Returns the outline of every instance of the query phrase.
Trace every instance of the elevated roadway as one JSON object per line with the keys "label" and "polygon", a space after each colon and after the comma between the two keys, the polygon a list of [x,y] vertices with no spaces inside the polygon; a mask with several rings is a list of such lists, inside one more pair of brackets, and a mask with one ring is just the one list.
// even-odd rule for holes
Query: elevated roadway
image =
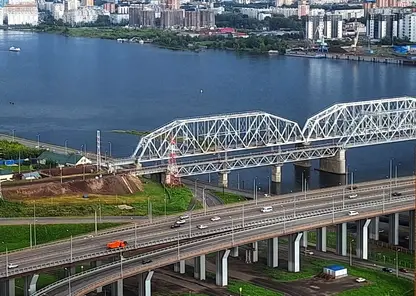
{"label": "elevated roadway", "polygon": [[[126,278],[184,260],[242,245],[266,239],[330,225],[354,221],[371,217],[408,210],[414,208],[414,192],[397,197],[384,201],[380,199],[380,194],[374,193],[367,196],[377,196],[378,199],[356,200],[347,206],[338,205],[334,207],[329,202],[325,207],[318,210],[306,209],[301,211],[295,216],[284,216],[280,213],[271,217],[245,224],[238,222],[234,225],[233,232],[229,226],[228,231],[203,238],[196,238],[189,242],[158,250],[134,257],[126,258],[122,261],[115,262],[76,275],[71,278],[71,290],[74,295],[83,295],[99,287],[112,283],[118,279]],[[67,278],[40,291],[36,295],[68,295],[69,279]],[[359,216],[350,216],[346,213],[352,209],[359,211]],[[145,264],[141,263],[144,258],[152,259],[151,263]]]}
{"label": "elevated roadway", "polygon": [[[275,217],[297,218],[306,213],[318,212],[329,207],[347,209],[367,202],[383,202],[386,206],[391,202],[398,206],[400,198],[406,197],[413,200],[414,188],[414,181],[412,177],[398,179],[397,187],[390,189],[390,180],[386,180],[357,184],[358,188],[354,191],[359,195],[353,199],[348,198],[349,191],[343,187],[338,187],[312,191],[304,193],[294,193],[267,199],[259,200],[257,206],[255,201],[246,202],[237,204],[210,208],[205,215],[203,210],[192,213],[188,223],[176,230],[169,227],[176,221],[176,217],[159,218],[152,223],[146,222],[112,230],[104,231],[97,235],[85,235],[68,240],[43,245],[9,253],[7,257],[8,262],[12,262],[19,265],[18,269],[10,270],[7,275],[5,270],[0,271],[0,278],[20,276],[38,271],[74,264],[78,262],[93,261],[106,256],[117,256],[118,250],[106,250],[106,245],[109,241],[120,239],[128,241],[129,245],[125,250],[133,250],[191,238],[196,239],[219,234],[230,231],[233,226],[245,224],[244,226],[255,225],[261,228],[266,220],[279,226],[282,221],[277,221]],[[260,209],[264,206],[274,206],[274,211],[270,213],[261,213]],[[3,253],[0,257],[0,266],[5,266],[7,256]],[[392,197],[389,191],[399,191],[404,195],[400,197]],[[215,215],[221,216],[221,221],[213,222],[209,219]],[[301,220],[307,229],[313,228],[307,220]],[[195,227],[200,224],[205,224],[209,228],[200,230]],[[406,206],[403,210],[410,209],[410,204]]]}

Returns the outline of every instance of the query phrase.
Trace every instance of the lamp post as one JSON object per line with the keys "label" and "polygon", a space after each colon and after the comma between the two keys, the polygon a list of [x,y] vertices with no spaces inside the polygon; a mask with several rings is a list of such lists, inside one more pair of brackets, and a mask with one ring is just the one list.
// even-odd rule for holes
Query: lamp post
{"label": "lamp post", "polygon": [[332,221],[334,224],[335,216],[335,197],[333,197],[333,212],[332,210],[333,214],[332,217]]}
{"label": "lamp post", "polygon": [[269,175],[268,177],[268,194],[270,197],[271,193],[271,179]]}
{"label": "lamp post", "polygon": [[350,266],[352,266],[352,242],[354,242],[354,240],[352,239],[349,244],[350,246]]}
{"label": "lamp post", "polygon": [[342,203],[342,207],[344,210],[345,206],[345,186],[343,189]]}
{"label": "lamp post", "polygon": [[245,219],[244,214],[244,203],[242,206],[242,225],[244,230],[245,225],[245,221],[244,217]]}
{"label": "lamp post", "polygon": [[73,260],[73,243],[72,234],[70,237],[70,261],[72,264]]}
{"label": "lamp post", "polygon": [[281,205],[281,206],[283,210],[283,220],[284,230],[284,234],[286,232],[285,221],[286,220],[285,209],[283,205]]}
{"label": "lamp post", "polygon": [[234,247],[234,234],[233,230],[234,232],[234,227],[233,220],[232,216],[229,216],[231,220],[231,228],[232,240],[232,244]]}
{"label": "lamp post", "polygon": [[68,140],[66,139],[64,143],[65,147],[65,154],[68,154],[67,148]]}
{"label": "lamp post", "polygon": [[135,248],[137,248],[137,223],[135,223]]}
{"label": "lamp post", "polygon": [[179,232],[177,229],[177,257],[179,261],[180,258],[180,241]]}
{"label": "lamp post", "polygon": [[40,134],[37,134],[37,148],[40,149]]}
{"label": "lamp post", "polygon": [[15,129],[13,129],[12,132],[12,140],[14,143],[15,139]]}
{"label": "lamp post", "polygon": [[108,142],[109,146],[109,156],[111,159],[112,153],[112,142],[110,141]]}
{"label": "lamp post", "polygon": [[6,271],[6,277],[8,277],[8,267],[9,269],[8,264],[9,266],[8,259],[8,249],[6,245],[6,267],[5,265]]}
{"label": "lamp post", "polygon": [[207,207],[205,193],[206,188],[205,186],[202,190],[202,195],[203,203],[204,213],[206,216],[207,211]]}
{"label": "lamp post", "polygon": [[240,175],[238,171],[237,176],[237,189],[240,189]]}
{"label": "lamp post", "polygon": [[396,277],[400,276],[399,275],[399,271],[398,256],[398,252],[400,252],[400,248],[396,248]]}

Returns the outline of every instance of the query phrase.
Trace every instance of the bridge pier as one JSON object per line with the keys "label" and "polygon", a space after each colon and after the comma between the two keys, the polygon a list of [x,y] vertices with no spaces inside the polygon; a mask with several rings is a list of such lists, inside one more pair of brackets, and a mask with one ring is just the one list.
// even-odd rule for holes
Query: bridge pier
{"label": "bridge pier", "polygon": [[[310,168],[311,166],[311,161],[307,160],[303,161],[296,162],[295,161],[294,166],[304,168]],[[295,148],[300,148],[298,149],[307,148],[310,146],[310,143],[297,143],[296,145],[295,143]]]}
{"label": "bridge pier", "polygon": [[316,249],[317,251],[326,252],[327,250],[327,228],[325,227],[320,228],[316,229]]}
{"label": "bridge pier", "polygon": [[123,279],[119,279],[111,284],[111,296],[123,296]]}
{"label": "bridge pier", "polygon": [[409,244],[408,249],[413,251],[415,248],[414,249],[414,244],[415,220],[415,210],[410,210],[409,213]]}
{"label": "bridge pier", "polygon": [[272,174],[271,178],[272,182],[277,183],[281,183],[282,178],[281,174],[281,170],[282,166],[280,165],[276,165],[272,167]]}
{"label": "bridge pier", "polygon": [[308,247],[308,231],[303,231],[301,239],[301,246],[305,248],[306,250]]}
{"label": "bridge pier", "polygon": [[32,274],[34,275],[29,275],[24,277],[24,279],[23,292],[24,296],[29,296],[33,295],[36,291],[37,279],[38,281],[39,275],[37,274]]}
{"label": "bridge pier", "polygon": [[288,271],[291,272],[299,272],[300,270],[300,240],[302,236],[302,233],[297,233],[293,234],[288,235]]}
{"label": "bridge pier", "polygon": [[341,224],[337,224],[336,227],[336,253],[339,255],[343,256],[347,256],[347,233],[348,235],[347,227],[347,223],[343,223]]}
{"label": "bridge pier", "polygon": [[200,255],[202,256],[196,257],[194,259],[194,278],[201,280],[206,280],[206,260],[205,255]]}
{"label": "bridge pier", "polygon": [[230,253],[230,250],[224,250],[226,251],[221,251],[217,252],[216,261],[216,285],[219,286],[227,286],[228,284],[228,257]]}
{"label": "bridge pier", "polygon": [[15,296],[15,280],[14,278],[12,279],[7,279],[0,282],[0,295],[3,296]]}
{"label": "bridge pier", "polygon": [[361,259],[367,260],[368,258],[368,227],[371,221],[371,219],[361,219],[356,222],[357,226],[356,247],[356,255]]}
{"label": "bridge pier", "polygon": [[181,274],[185,274],[186,264],[185,260],[180,260],[179,262],[175,263],[174,264],[174,272],[179,272]]}
{"label": "bridge pier", "polygon": [[346,157],[345,159],[346,150],[344,149],[340,149],[334,157],[320,159],[320,165],[319,170],[325,172],[336,174],[346,174]]}
{"label": "bridge pier", "polygon": [[[102,261],[98,260],[96,261],[92,261],[90,264],[91,268],[95,268],[101,266],[102,264],[103,266]],[[102,293],[103,291],[103,287],[100,287],[96,289],[97,294],[98,293]]]}
{"label": "bridge pier", "polygon": [[399,243],[399,213],[393,213],[388,216],[389,218],[389,222],[388,239],[388,243],[392,245],[398,245]]}
{"label": "bridge pier", "polygon": [[234,246],[231,250],[230,256],[235,258],[239,256],[239,248],[237,245],[235,248]]}
{"label": "bridge pier", "polygon": [[259,255],[258,250],[258,242],[254,242],[253,244],[252,242],[252,263],[258,262]]}
{"label": "bridge pier", "polygon": [[268,266],[273,268],[278,266],[278,237],[276,237],[267,240],[267,266]]}
{"label": "bridge pier", "polygon": [[228,187],[228,176],[229,172],[220,172],[218,173],[219,175],[219,186],[226,188]]}
{"label": "bridge pier", "polygon": [[151,296],[151,280],[154,273],[154,271],[150,271],[138,275],[137,277],[138,281],[138,296]]}
{"label": "bridge pier", "polygon": [[369,235],[371,239],[378,241],[379,239],[379,217],[375,217],[371,219],[370,228],[370,233]]}

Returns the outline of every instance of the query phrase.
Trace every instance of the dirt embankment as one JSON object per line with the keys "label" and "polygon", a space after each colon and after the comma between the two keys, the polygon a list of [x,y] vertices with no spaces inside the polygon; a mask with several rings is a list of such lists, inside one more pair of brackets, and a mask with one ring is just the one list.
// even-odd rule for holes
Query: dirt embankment
{"label": "dirt embankment", "polygon": [[58,182],[52,182],[37,184],[17,186],[18,187],[3,187],[2,194],[8,200],[23,200],[26,198],[47,197],[68,196],[88,194],[107,195],[127,195],[143,190],[142,184],[139,178],[129,174],[124,175],[107,176],[97,179],[89,179],[84,181],[80,180],[75,180],[62,183]]}

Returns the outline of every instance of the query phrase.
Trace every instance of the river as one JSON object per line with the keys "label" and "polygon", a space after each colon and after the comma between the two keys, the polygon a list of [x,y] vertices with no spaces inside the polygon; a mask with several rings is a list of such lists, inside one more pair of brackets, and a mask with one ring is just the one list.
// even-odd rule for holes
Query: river
{"label": "river", "polygon": [[[113,156],[126,156],[132,153],[137,143],[137,137],[112,133],[114,129],[152,130],[177,118],[223,113],[254,110],[262,110],[303,124],[308,117],[335,103],[416,94],[416,71],[414,67],[330,60],[319,60],[290,57],[240,55],[233,52],[215,51],[193,52],[173,51],[156,48],[150,45],[122,44],[108,40],[80,38],[71,38],[55,35],[13,31],[0,31],[0,132],[9,133],[14,129],[17,136],[36,139],[38,134],[41,141],[62,145],[68,139],[68,146],[79,149],[85,144],[93,150],[96,130],[101,129],[102,151],[108,150],[111,142]],[[389,174],[389,162],[392,157],[400,175],[408,175],[414,171],[414,143],[409,142],[348,150],[347,154],[349,171],[354,171],[354,181],[384,178]],[[248,186],[256,175],[263,190],[267,190],[267,178],[270,168],[240,171],[240,179]],[[284,165],[283,170],[283,191],[293,190],[295,180],[292,165]],[[329,176],[319,178],[319,172],[310,170],[310,186],[314,187],[339,181]],[[230,184],[236,187],[237,173],[231,173]],[[10,46],[22,47],[20,53],[8,52]]]}

